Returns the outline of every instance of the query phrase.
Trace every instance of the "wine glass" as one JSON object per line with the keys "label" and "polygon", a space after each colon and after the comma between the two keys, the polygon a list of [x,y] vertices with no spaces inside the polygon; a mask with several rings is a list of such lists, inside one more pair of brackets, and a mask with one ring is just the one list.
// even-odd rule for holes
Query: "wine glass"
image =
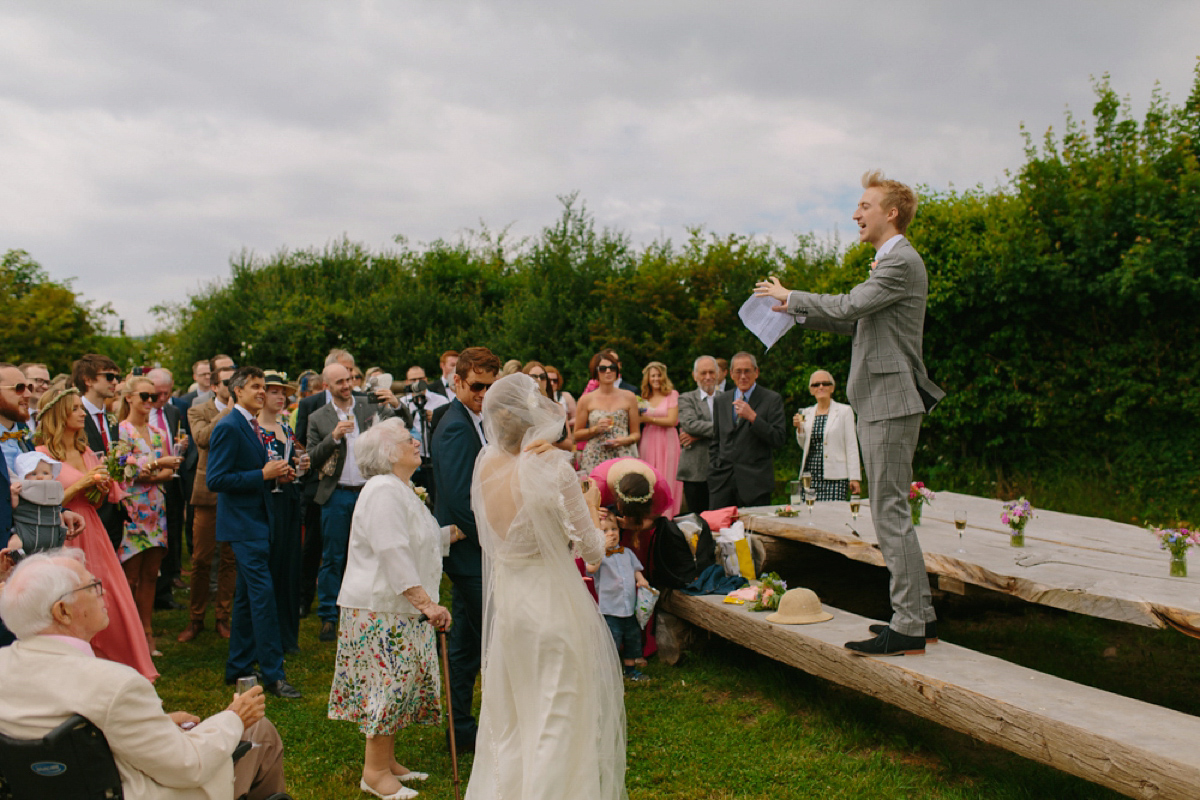
{"label": "wine glass", "polygon": [[813,508],[817,494],[815,490],[811,489],[806,489],[804,493],[804,500],[808,507],[809,514],[811,519]]}
{"label": "wine glass", "polygon": [[812,477],[810,471],[803,471],[801,474],[801,481],[805,490],[811,489],[812,484]]}
{"label": "wine glass", "polygon": [[[274,447],[269,446],[266,448],[268,461],[283,460],[283,456],[276,451]],[[282,493],[282,489],[277,478],[274,482],[275,485],[271,493]]]}
{"label": "wine glass", "polygon": [[962,509],[957,509],[954,516],[954,520],[959,539],[959,546],[956,552],[963,553],[967,552],[963,545],[963,536],[967,523],[967,511]]}
{"label": "wine glass", "polygon": [[803,489],[801,481],[797,480],[789,482],[790,490],[790,502],[793,507],[797,507],[804,501],[803,493]]}
{"label": "wine glass", "polygon": [[851,494],[849,502],[850,504],[850,509],[852,516],[852,520],[856,521],[858,517],[860,510],[861,499],[859,494]]}

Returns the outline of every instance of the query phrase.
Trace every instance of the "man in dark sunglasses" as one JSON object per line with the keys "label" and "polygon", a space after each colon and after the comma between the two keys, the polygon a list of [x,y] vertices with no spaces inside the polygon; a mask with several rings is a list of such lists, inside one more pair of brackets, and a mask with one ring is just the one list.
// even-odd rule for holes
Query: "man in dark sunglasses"
{"label": "man in dark sunglasses", "polygon": [[0,524],[1,546],[7,543],[13,522],[9,493],[10,486],[9,471],[14,465],[17,456],[32,449],[27,422],[29,415],[29,386],[20,370],[11,364],[0,364],[0,474]]}
{"label": "man in dark sunglasses", "polygon": [[456,743],[460,752],[473,750],[478,727],[471,711],[473,690],[480,667],[482,618],[482,556],[474,515],[471,509],[471,484],[475,461],[485,441],[482,425],[482,405],[488,390],[498,377],[501,361],[485,347],[470,347],[459,353],[454,379],[454,398],[436,422],[432,442],[432,464],[435,487],[435,514],[440,525],[456,524],[466,538],[450,546],[449,556],[444,559],[444,570],[454,585],[452,612],[454,622],[449,635],[450,692]]}
{"label": "man in dark sunglasses", "polygon": [[[115,362],[107,356],[98,354],[86,354],[74,363],[72,369],[72,383],[80,391],[84,408],[86,412],[85,429],[89,448],[94,452],[106,452],[118,441],[117,420],[108,413],[107,403],[115,397],[121,375]],[[120,546],[127,514],[121,504],[113,504],[105,500],[97,511],[115,549]]]}

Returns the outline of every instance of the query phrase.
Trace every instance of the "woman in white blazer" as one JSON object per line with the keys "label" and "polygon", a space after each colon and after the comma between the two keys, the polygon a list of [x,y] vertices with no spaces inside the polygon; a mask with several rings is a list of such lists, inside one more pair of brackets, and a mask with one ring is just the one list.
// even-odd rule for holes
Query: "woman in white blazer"
{"label": "woman in white blazer", "polygon": [[860,494],[861,471],[854,412],[850,406],[831,400],[835,385],[831,374],[819,369],[810,376],[810,392],[816,400],[816,404],[797,412],[793,419],[797,441],[804,449],[801,472],[808,471],[812,478],[812,488],[816,490],[818,501],[846,501],[848,493]]}

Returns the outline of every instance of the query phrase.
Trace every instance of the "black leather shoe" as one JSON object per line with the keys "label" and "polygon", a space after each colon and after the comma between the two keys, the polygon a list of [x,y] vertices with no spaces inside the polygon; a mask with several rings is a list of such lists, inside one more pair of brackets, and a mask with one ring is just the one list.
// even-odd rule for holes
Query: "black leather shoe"
{"label": "black leather shoe", "polygon": [[265,690],[274,696],[286,699],[298,699],[302,697],[301,692],[294,687],[284,679],[279,680],[266,686]]}
{"label": "black leather shoe", "polygon": [[326,642],[336,641],[337,637],[337,629],[334,623],[326,621],[322,623],[321,629],[319,635],[319,641]]}
{"label": "black leather shoe", "polygon": [[[476,736],[478,728],[469,732],[455,731],[455,743],[456,753],[460,755],[464,753],[473,753],[476,749]],[[447,750],[449,750],[449,732],[446,733]]]}
{"label": "black leather shoe", "polygon": [[180,610],[185,607],[170,597],[166,598],[161,600],[156,600],[153,606],[154,610],[164,610],[171,611]]}
{"label": "black leather shoe", "polygon": [[[924,633],[926,644],[937,644],[939,641],[936,621],[926,623]],[[888,626],[884,624],[875,624],[869,626],[869,631],[873,634],[880,634],[887,630]]]}
{"label": "black leather shoe", "polygon": [[883,632],[874,638],[869,640],[845,643],[845,647],[856,655],[867,656],[885,656],[924,655],[926,642],[923,637],[904,636],[885,627]]}

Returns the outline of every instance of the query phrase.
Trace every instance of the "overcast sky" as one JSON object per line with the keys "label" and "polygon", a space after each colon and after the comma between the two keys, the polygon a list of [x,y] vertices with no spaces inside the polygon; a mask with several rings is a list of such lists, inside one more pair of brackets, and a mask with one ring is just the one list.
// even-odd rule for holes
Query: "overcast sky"
{"label": "overcast sky", "polygon": [[400,233],[414,243],[454,237],[481,224],[534,235],[559,215],[558,196],[577,191],[600,223],[628,232],[636,242],[685,238],[688,226],[788,240],[797,232],[847,236],[862,171],[881,166],[891,177],[940,189],[998,185],[1024,161],[1020,123],[1039,136],[1051,125],[1061,131],[1065,109],[1088,120],[1093,102],[1091,78],[1109,71],[1114,87],[1140,114],[1158,80],[1174,104],[1187,98],[1200,48],[1200,3],[1180,1],[966,2],[591,2],[143,2],[39,2],[0,5],[0,249],[25,248],[57,279],[71,278],[85,298],[113,305],[134,335],[153,328],[152,304],[178,301],[228,273],[231,254],[323,245],[344,235],[378,250]]}

